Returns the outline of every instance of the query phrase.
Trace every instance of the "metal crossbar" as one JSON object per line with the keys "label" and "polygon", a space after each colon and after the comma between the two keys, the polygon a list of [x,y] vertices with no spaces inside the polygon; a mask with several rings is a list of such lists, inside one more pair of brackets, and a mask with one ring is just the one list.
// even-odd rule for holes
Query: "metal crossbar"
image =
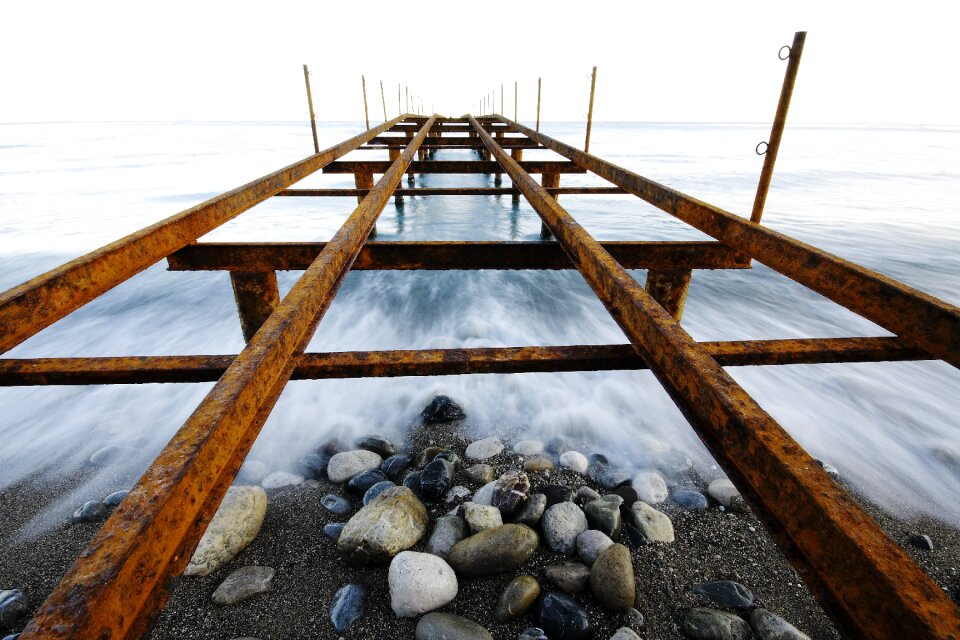
{"label": "metal crossbar", "polygon": [[[14,359],[0,360],[0,386],[218,381],[87,547],[21,635],[21,639],[136,637],[146,632],[166,601],[172,579],[180,574],[286,383],[292,379],[651,369],[843,632],[858,637],[960,637],[958,609],[835,481],[722,369],[727,366],[938,359],[960,365],[960,310],[914,289],[661,185],[503,117],[427,118],[407,114],[80,258],[0,295],[0,349],[5,351],[164,257],[171,270],[222,270],[230,272],[247,347],[235,355]],[[350,269],[568,269],[577,268],[627,336],[631,344],[436,350],[304,353],[305,348]],[[697,343],[679,325],[692,270],[749,268],[753,258],[893,332],[896,336]],[[389,197],[446,195],[505,196],[524,196],[556,241],[534,242],[379,242],[368,240]],[[329,243],[195,243],[198,237],[272,196],[358,197],[359,204]],[[632,193],[717,239],[709,242],[597,242],[557,203],[557,195]],[[511,189],[398,187],[405,173],[506,173],[513,182]],[[358,189],[288,189],[293,184],[321,168],[327,173],[354,172]],[[590,172],[613,184],[608,187],[559,188],[559,174]],[[438,148],[476,149],[484,161],[435,161],[421,158]],[[388,147],[391,161],[336,161],[351,149]],[[275,282],[277,270],[306,270],[282,300]],[[522,149],[549,148],[566,160],[523,162]],[[627,269],[649,269],[645,288]],[[542,185],[530,173],[543,173]]]}

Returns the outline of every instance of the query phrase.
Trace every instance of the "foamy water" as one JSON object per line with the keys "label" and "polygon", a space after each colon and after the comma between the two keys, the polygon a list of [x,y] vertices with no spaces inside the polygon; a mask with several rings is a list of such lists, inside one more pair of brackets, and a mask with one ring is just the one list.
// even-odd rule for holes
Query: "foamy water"
{"label": "foamy water", "polygon": [[[302,123],[61,123],[0,125],[0,289],[5,289],[116,238],[302,157],[311,151],[309,131]],[[328,437],[379,433],[399,439],[434,394],[443,392],[463,403],[476,434],[524,432],[524,437],[568,435],[632,468],[663,467],[679,453],[688,454],[707,479],[718,474],[708,453],[649,372],[589,372],[290,382],[250,455],[281,470]],[[956,304],[960,301],[960,128],[797,125],[786,131],[764,223]],[[924,513],[960,526],[960,373],[942,362],[735,367],[728,370],[810,453],[829,462],[870,498],[901,515]],[[311,343],[310,351],[622,343],[627,340],[576,272],[453,271],[449,272],[357,272],[349,275]],[[207,384],[0,388],[0,488],[32,475],[60,474],[83,465],[93,451],[109,444],[133,443],[142,455],[124,461],[127,472],[140,474],[213,385]],[[8,357],[237,353],[243,344],[227,274],[167,272],[163,261],[4,355]],[[592,152],[738,214],[749,213],[761,164],[752,147],[768,135],[768,125],[605,123],[594,127]],[[758,264],[753,270],[696,272],[682,323],[697,340],[888,335],[874,325]],[[505,197],[408,197],[402,210],[389,203],[380,219],[378,240],[536,240],[541,223],[531,208]],[[327,241],[356,204],[349,198],[274,198],[207,236],[204,241]],[[631,196],[561,196],[561,203],[598,239],[705,239],[703,235]],[[419,179],[419,186],[492,186],[492,176],[428,176]],[[324,125],[321,146],[328,146],[360,131],[355,123]],[[543,131],[574,144],[581,143],[581,124],[546,124]],[[296,186],[352,186],[352,175],[315,175]],[[99,483],[63,497],[64,510],[96,495]],[[564,185],[601,185],[599,178],[563,176]],[[281,293],[289,290],[299,273],[280,273]],[[385,151],[353,152],[349,158],[385,158]],[[469,151],[446,151],[437,159],[469,159]],[[526,158],[551,157],[545,152],[527,153]]]}

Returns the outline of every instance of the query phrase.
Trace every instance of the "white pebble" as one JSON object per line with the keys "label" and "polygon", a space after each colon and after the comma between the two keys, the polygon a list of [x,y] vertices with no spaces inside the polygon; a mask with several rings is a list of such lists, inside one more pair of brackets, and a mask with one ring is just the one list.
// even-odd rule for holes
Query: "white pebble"
{"label": "white pebble", "polygon": [[264,489],[274,489],[286,486],[297,485],[304,481],[304,476],[283,471],[276,471],[268,475],[262,480],[261,485]]}
{"label": "white pebble", "polygon": [[480,505],[491,505],[495,486],[496,486],[496,481],[492,481],[476,491],[473,497],[473,502]]}
{"label": "white pebble", "polygon": [[561,467],[580,473],[586,473],[588,466],[588,459],[581,453],[577,451],[566,451],[559,458],[559,462]]}
{"label": "white pebble", "polygon": [[671,521],[668,516],[639,500],[633,504],[631,511],[631,518],[634,524],[644,535],[648,539],[652,541],[673,543],[674,539],[674,529]]}
{"label": "white pebble", "polygon": [[472,442],[466,449],[465,454],[467,458],[474,460],[482,461],[497,455],[503,450],[504,446],[497,436]]}
{"label": "white pebble", "polygon": [[539,440],[534,440],[525,440],[518,442],[514,445],[513,450],[517,454],[526,456],[535,455],[542,453],[544,449],[544,443]]}
{"label": "white pebble", "polygon": [[345,482],[355,475],[363,471],[378,468],[382,462],[382,457],[373,452],[364,450],[355,450],[338,453],[331,457],[327,470],[327,474],[330,480],[335,483],[341,483]]}
{"label": "white pebble", "polygon": [[485,530],[501,526],[503,524],[500,510],[496,507],[487,505],[482,505],[471,502],[467,502],[463,504],[464,510],[465,518],[470,527],[472,533],[478,533]]}
{"label": "white pebble", "polygon": [[664,479],[660,474],[653,471],[642,471],[635,476],[633,480],[632,485],[641,500],[649,504],[657,504],[665,501],[668,495],[668,491],[666,483]]}
{"label": "white pebble", "polygon": [[589,529],[580,534],[577,538],[577,551],[579,556],[587,566],[592,566],[598,555],[607,548],[611,546],[613,542],[606,534],[598,530],[593,529]]}
{"label": "white pebble", "polygon": [[441,558],[432,554],[404,551],[393,558],[388,571],[388,582],[391,599],[391,606],[396,616],[405,618],[414,617],[441,607],[452,601],[457,596],[458,584],[454,570]]}
{"label": "white pebble", "polygon": [[721,478],[711,482],[708,487],[708,494],[723,506],[730,509],[744,511],[746,510],[746,505],[740,493],[729,479]]}

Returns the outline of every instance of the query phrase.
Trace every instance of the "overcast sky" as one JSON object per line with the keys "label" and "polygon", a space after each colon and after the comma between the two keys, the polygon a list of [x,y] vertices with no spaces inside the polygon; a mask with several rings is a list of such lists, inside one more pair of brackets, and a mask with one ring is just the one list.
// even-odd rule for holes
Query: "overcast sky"
{"label": "overcast sky", "polygon": [[310,64],[317,117],[322,120],[356,120],[364,117],[360,76],[366,74],[372,123],[383,119],[379,82],[385,82],[387,116],[397,115],[397,83],[410,87],[429,109],[448,115],[476,112],[481,95],[494,91],[499,112],[501,82],[506,88],[505,115],[513,116],[513,82],[519,82],[519,114],[522,121],[534,120],[537,76],[543,76],[543,120],[578,120],[586,118],[590,67],[599,66],[595,116],[597,120],[672,121],[771,121],[785,67],[776,52],[798,30],[809,31],[790,115],[793,122],[834,122],[960,124],[960,89],[957,80],[957,3],[917,1],[891,4],[860,2],[565,2],[460,3],[423,0],[409,3],[372,1],[300,2],[70,2],[4,2],[0,46],[0,122],[68,120],[295,120],[307,117],[301,64]]}

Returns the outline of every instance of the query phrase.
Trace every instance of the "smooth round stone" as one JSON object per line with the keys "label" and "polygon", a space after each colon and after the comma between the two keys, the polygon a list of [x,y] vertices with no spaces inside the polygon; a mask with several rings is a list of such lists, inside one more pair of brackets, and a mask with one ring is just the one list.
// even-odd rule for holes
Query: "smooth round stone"
{"label": "smooth round stone", "polygon": [[494,489],[496,485],[496,481],[488,483],[475,492],[472,501],[477,504],[492,505]]}
{"label": "smooth round stone", "polygon": [[27,600],[21,590],[17,589],[11,589],[9,590],[0,590],[0,626],[11,627],[15,625],[21,618],[25,616],[29,608]]}
{"label": "smooth round stone", "polygon": [[350,564],[363,565],[386,561],[400,552],[413,546],[424,536],[428,522],[428,516],[426,508],[407,487],[392,487],[385,491],[354,515],[347,523],[337,542],[338,549]]}
{"label": "smooth round stone", "polygon": [[577,451],[566,451],[560,455],[559,460],[560,466],[564,468],[581,474],[586,473],[589,465],[587,458],[581,453]]}
{"label": "smooth round stone", "polygon": [[446,515],[438,519],[427,543],[426,548],[427,552],[445,559],[447,558],[453,546],[465,538],[468,532],[468,526],[464,519],[456,515]]}
{"label": "smooth round stone", "polygon": [[87,501],[75,511],[72,517],[72,522],[77,523],[81,523],[96,522],[106,518],[109,515],[110,507],[104,503],[99,501]]}
{"label": "smooth round stone", "polygon": [[304,481],[304,476],[283,471],[276,471],[266,476],[260,484],[265,489],[275,489],[288,486],[298,485]]}
{"label": "smooth round stone", "polygon": [[635,475],[632,482],[632,486],[636,491],[640,500],[652,505],[665,501],[668,496],[668,490],[665,479],[659,474],[653,471],[644,471]]}
{"label": "smooth round stone", "polygon": [[403,473],[412,463],[412,456],[408,453],[400,453],[391,456],[384,460],[380,468],[386,475],[390,479],[395,481],[401,477]]}
{"label": "smooth round stone", "polygon": [[461,465],[462,461],[459,455],[452,451],[448,450],[444,450],[439,453],[435,458],[445,460],[449,462],[453,465],[454,469]]}
{"label": "smooth round stone", "polygon": [[694,593],[705,597],[720,605],[735,608],[750,608],[754,602],[754,597],[751,591],[745,586],[737,582],[729,580],[724,580],[705,583],[693,588]]}
{"label": "smooth round stone", "polygon": [[759,608],[752,611],[750,615],[750,624],[757,636],[762,640],[810,640],[809,636],[803,633],[782,618],[765,609]]}
{"label": "smooth round stone", "polygon": [[255,460],[246,460],[241,466],[236,477],[237,484],[259,485],[269,473],[269,468],[265,463]]}
{"label": "smooth round stone", "polygon": [[513,447],[513,451],[519,455],[530,456],[541,454],[544,450],[544,444],[542,441],[533,439],[518,441]]}
{"label": "smooth round stone", "polygon": [[364,615],[367,595],[366,587],[359,584],[351,583],[342,587],[335,592],[329,607],[329,618],[335,630],[339,633],[344,633],[358,619]]}
{"label": "smooth round stone", "polygon": [[91,455],[89,462],[96,466],[106,466],[125,459],[129,459],[137,455],[137,450],[131,447],[124,446],[111,445],[100,449]]}
{"label": "smooth round stone", "polygon": [[583,509],[590,527],[601,531],[614,539],[619,537],[622,521],[620,507],[624,500],[619,496],[614,494],[603,495],[600,499],[586,504]]}
{"label": "smooth round stone", "polygon": [[636,632],[631,629],[627,627],[620,627],[609,640],[641,640],[640,636]]}
{"label": "smooth round stone", "polygon": [[467,577],[477,577],[497,574],[510,571],[522,565],[537,549],[539,540],[537,534],[527,526],[515,524],[506,524],[499,527],[480,532],[465,539],[453,546],[448,558],[450,564],[458,574]]}
{"label": "smooth round stone", "polygon": [[481,625],[464,617],[452,614],[434,612],[423,616],[418,622],[415,632],[415,640],[493,640],[493,636]]}
{"label": "smooth round stone", "polygon": [[443,496],[451,486],[454,474],[454,466],[448,461],[444,459],[436,458],[422,470],[420,477],[421,490],[426,498],[431,499],[437,499]]}
{"label": "smooth round stone", "polygon": [[378,483],[389,480],[385,473],[379,469],[370,469],[361,472],[351,477],[345,486],[347,490],[359,495],[363,495],[369,488]]}
{"label": "smooth round stone", "polygon": [[571,487],[565,485],[551,484],[539,488],[538,491],[546,497],[548,508],[556,504],[573,501],[575,490]]}
{"label": "smooth round stone", "polygon": [[621,510],[630,508],[640,498],[638,492],[631,486],[621,486],[614,491],[614,494],[619,496],[624,500],[621,506]]}
{"label": "smooth round stone", "polygon": [[579,504],[585,504],[601,498],[601,494],[590,487],[586,486],[581,486],[577,491],[574,499]]}
{"label": "smooth round stone", "polygon": [[388,480],[384,480],[373,485],[365,492],[362,499],[362,503],[365,505],[369,504],[372,500],[389,488],[396,486],[394,483]]}
{"label": "smooth round stone", "polygon": [[740,493],[729,479],[721,478],[711,482],[708,487],[708,493],[712,498],[725,507],[735,511],[748,511],[747,506]]}
{"label": "smooth round stone", "polygon": [[630,484],[632,480],[630,474],[620,468],[604,464],[597,464],[588,470],[590,477],[602,487],[608,490],[613,490],[621,486]]}
{"label": "smooth round stone", "polygon": [[268,499],[265,491],[262,487],[242,486],[232,486],[228,490],[200,540],[184,572],[184,576],[199,575],[208,575],[231,560],[254,540],[259,532],[266,513]]}
{"label": "smooth round stone", "polygon": [[424,498],[422,491],[421,480],[421,471],[414,471],[416,472],[411,472],[405,475],[402,482],[403,486],[409,488],[420,499]]}
{"label": "smooth round stone", "polygon": [[212,601],[216,604],[225,606],[241,602],[261,593],[268,591],[272,586],[276,571],[272,567],[256,566],[245,566],[234,571],[217,587],[212,596]]}
{"label": "smooth round stone", "polygon": [[923,534],[911,534],[908,539],[911,544],[915,547],[927,551],[934,551],[935,546],[930,536]]}
{"label": "smooth round stone", "polygon": [[521,631],[517,636],[517,640],[549,640],[544,631],[544,630],[537,627],[530,627]]}
{"label": "smooth round stone", "polygon": [[119,490],[109,494],[104,498],[102,502],[106,505],[110,507],[115,507],[119,505],[122,501],[129,494],[129,490]]}
{"label": "smooth round stone", "polygon": [[682,508],[693,510],[701,510],[708,508],[708,500],[703,494],[696,491],[681,489],[677,489],[672,493],[671,498],[673,502]]}
{"label": "smooth round stone", "polygon": [[501,526],[503,524],[500,510],[493,506],[481,505],[471,502],[467,502],[463,504],[464,510],[464,515],[472,533],[478,533],[485,530]]}
{"label": "smooth round stone", "polygon": [[447,503],[471,497],[472,493],[469,489],[461,485],[459,485],[451,488],[447,493],[445,500]]}
{"label": "smooth round stone", "polygon": [[554,469],[554,465],[552,461],[549,457],[540,455],[535,455],[524,461],[524,471],[531,473],[538,472],[547,472]]}
{"label": "smooth round stone", "polygon": [[750,640],[752,633],[750,625],[738,616],[722,611],[706,608],[691,608],[684,614],[681,625],[681,629],[685,635],[693,640]]}
{"label": "smooth round stone", "polygon": [[630,514],[633,526],[649,541],[665,542],[672,543],[674,539],[674,530],[672,522],[667,515],[655,509],[642,501],[638,501],[631,507]]}
{"label": "smooth round stone", "polygon": [[529,575],[520,575],[512,580],[506,587],[498,600],[494,613],[494,617],[498,622],[505,623],[520,617],[533,605],[540,594],[540,585],[534,577]]}
{"label": "smooth round stone", "polygon": [[539,613],[539,621],[540,625],[551,640],[585,640],[591,637],[592,630],[587,613],[570,597],[559,593],[548,593],[541,602]]}
{"label": "smooth round stone", "polygon": [[584,513],[574,502],[561,502],[547,508],[543,516],[541,524],[547,546],[558,553],[571,554],[576,550],[576,541],[578,536],[589,527]]}
{"label": "smooth round stone", "polygon": [[590,571],[590,586],[595,599],[603,606],[613,611],[625,611],[633,607],[636,596],[636,591],[633,567],[629,551],[626,547],[620,544],[613,544],[598,555]]}
{"label": "smooth round stone", "polygon": [[557,565],[551,565],[544,568],[544,575],[547,581],[563,591],[570,594],[575,594],[581,592],[586,589],[590,581],[591,570],[586,565],[579,563],[570,562]]}
{"label": "smooth round stone", "polygon": [[371,435],[359,439],[356,443],[356,448],[371,451],[379,455],[383,458],[388,458],[396,453],[396,449],[393,443],[389,440],[381,436]]}
{"label": "smooth round stone", "polygon": [[338,540],[341,533],[346,524],[347,523],[330,523],[325,525],[324,526],[323,531],[324,535],[334,540]]}
{"label": "smooth round stone", "polygon": [[415,461],[415,466],[421,469],[434,460],[438,455],[445,450],[441,447],[432,446],[426,448],[420,452],[419,452]]}
{"label": "smooth round stone", "polygon": [[445,395],[439,395],[434,397],[428,405],[420,414],[424,424],[433,424],[452,421],[461,419],[465,417],[465,413],[461,406]]}
{"label": "smooth round stone", "polygon": [[538,525],[547,506],[547,497],[540,493],[534,493],[522,504],[512,518],[512,522],[526,525],[534,529]]}
{"label": "smooth round stone", "polygon": [[309,478],[318,479],[322,479],[326,472],[331,456],[325,453],[311,453],[300,457],[299,464],[304,476]]}
{"label": "smooth round stone", "polygon": [[495,477],[494,468],[490,465],[482,463],[478,463],[462,471],[464,478],[470,483],[483,485],[493,481]]}
{"label": "smooth round stone", "polygon": [[465,454],[468,459],[480,461],[486,460],[499,454],[503,451],[504,446],[498,437],[492,437],[472,442],[466,449]]}
{"label": "smooth round stone", "polygon": [[530,482],[528,477],[525,473],[518,471],[511,471],[504,474],[495,482],[491,502],[492,506],[496,507],[505,515],[512,515],[526,499],[530,490]]}
{"label": "smooth round stone", "polygon": [[403,551],[391,560],[388,576],[388,582],[391,600],[391,608],[398,617],[414,617],[441,607],[452,601],[456,597],[458,590],[457,578],[453,570],[444,559],[432,554],[409,551]]}
{"label": "smooth round stone", "polygon": [[577,551],[578,555],[586,565],[591,566],[595,561],[598,555],[613,544],[613,540],[601,531],[593,529],[589,529],[580,534],[577,538]]}
{"label": "smooth round stone", "polygon": [[355,450],[335,454],[331,457],[327,469],[327,475],[331,482],[343,483],[363,471],[377,469],[382,463],[382,458],[374,452],[363,450]]}
{"label": "smooth round stone", "polygon": [[335,515],[344,516],[348,514],[352,510],[352,506],[350,502],[344,498],[331,494],[327,494],[321,498],[321,505]]}

